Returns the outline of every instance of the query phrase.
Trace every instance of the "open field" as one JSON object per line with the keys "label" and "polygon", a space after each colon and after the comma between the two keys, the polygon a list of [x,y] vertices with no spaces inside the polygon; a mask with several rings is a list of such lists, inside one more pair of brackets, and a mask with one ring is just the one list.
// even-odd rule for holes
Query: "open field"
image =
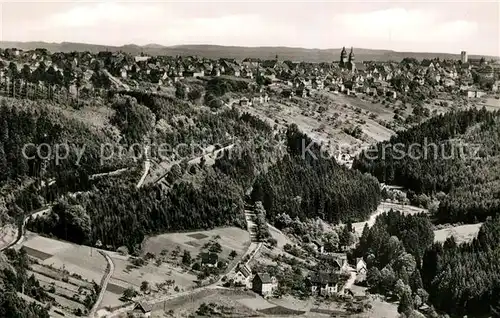
{"label": "open field", "polygon": [[51,294],[51,297],[54,297],[57,304],[68,311],[73,312],[71,311],[78,308],[83,311],[85,310],[85,306],[80,303],[55,294]]}
{"label": "open field", "polygon": [[[374,103],[370,100],[322,91],[314,92],[312,96],[306,98],[296,97],[289,99],[283,98],[273,99],[268,103],[263,105],[257,104],[253,106],[239,106],[244,110],[266,121],[272,125],[277,124],[282,128],[291,123],[296,124],[300,130],[306,133],[316,142],[333,145],[341,145],[343,153],[357,154],[361,149],[374,142],[388,139],[395,133],[378,122],[392,122],[394,118],[394,112],[380,103]],[[358,125],[363,132],[363,136],[354,137],[346,133],[343,129],[351,129]]]}
{"label": "open field", "polygon": [[435,230],[434,233],[434,242],[444,242],[449,237],[454,236],[456,243],[469,242],[473,240],[477,235],[482,224],[481,222],[477,224],[469,224],[457,226],[452,227],[443,229]]}
{"label": "open field", "polygon": [[[178,288],[179,292],[190,290],[195,287],[196,275],[180,266],[183,250],[189,251],[192,257],[196,258],[206,244],[216,236],[220,236],[218,241],[223,251],[219,255],[219,259],[229,260],[229,254],[234,250],[239,256],[231,262],[235,263],[245,252],[250,242],[250,237],[248,232],[235,227],[229,227],[203,231],[164,234],[148,238],[143,242],[142,255],[149,253],[156,255],[154,259],[139,267],[132,266],[128,256],[117,253],[109,252],[115,266],[115,270],[111,278],[100,308],[121,305],[122,303],[119,299],[124,290],[129,287],[139,290],[143,281],[148,281],[152,291],[167,294],[175,293],[174,288]],[[175,281],[172,286],[159,291],[156,285],[169,280]],[[171,256],[174,250],[180,252],[177,257]],[[231,268],[233,264],[229,264],[228,268]],[[158,264],[155,260],[161,260]],[[166,250],[167,254],[162,255]]]}
{"label": "open field", "polygon": [[481,98],[481,102],[479,104],[480,108],[481,107],[485,106],[487,110],[494,111],[499,110],[500,108],[500,100],[490,96],[490,97]]}
{"label": "open field", "polygon": [[178,248],[189,251],[194,258],[202,249],[203,246],[216,236],[220,236],[219,242],[222,248],[222,253],[218,256],[227,259],[231,251],[234,250],[240,255],[244,253],[250,242],[250,237],[247,231],[234,227],[226,227],[205,231],[201,231],[181,233],[174,233],[164,234],[148,238],[143,244],[143,254],[150,252],[158,256],[164,248],[170,252]]}
{"label": "open field", "polygon": [[[51,318],[64,318],[62,317],[72,318],[77,317],[67,311],[52,306],[49,310],[49,314]],[[26,295],[19,292],[18,291],[17,295],[28,303],[35,303],[39,305],[44,306],[44,304]]]}
{"label": "open field", "polygon": [[[162,304],[156,305],[155,306],[151,317],[164,317],[164,313],[170,309],[174,312],[173,317],[187,317],[191,314],[194,314],[202,303],[213,303],[230,308],[231,312],[230,317],[254,317],[263,316],[262,314],[244,304],[248,300],[252,300],[257,299],[257,296],[251,292],[249,292],[220,288],[222,289],[216,289],[206,290],[187,296],[177,298],[173,300],[167,301]],[[263,299],[262,300],[267,308],[274,307],[274,306]]]}
{"label": "open field", "polygon": [[63,268],[70,273],[78,274],[88,281],[100,282],[107,265],[105,258],[96,250],[92,250],[90,247],[73,244],[52,239],[40,236],[36,234],[28,232],[26,241],[23,243],[29,255],[36,258],[39,258],[42,264],[53,266],[55,268]]}
{"label": "open field", "polygon": [[65,312],[73,312],[78,309],[83,312],[87,311],[83,303],[87,295],[92,294],[93,286],[84,281],[78,279],[74,277],[70,277],[67,273],[62,270],[57,270],[37,264],[32,264],[32,270],[28,271],[28,275],[33,275],[38,280],[40,284],[45,290],[54,300],[51,304],[59,310],[63,310]]}
{"label": "open field", "polygon": [[115,265],[115,270],[110,280],[107,291],[116,294],[121,294],[123,290],[129,287],[133,287],[138,291],[143,281],[148,281],[153,289],[155,289],[155,284],[164,282],[167,280],[175,280],[175,286],[179,286],[181,290],[186,289],[194,285],[193,281],[196,280],[196,276],[180,268],[176,268],[164,263],[157,267],[152,260],[145,265],[138,268],[129,268],[131,264],[127,256],[122,256],[116,253],[109,253]]}

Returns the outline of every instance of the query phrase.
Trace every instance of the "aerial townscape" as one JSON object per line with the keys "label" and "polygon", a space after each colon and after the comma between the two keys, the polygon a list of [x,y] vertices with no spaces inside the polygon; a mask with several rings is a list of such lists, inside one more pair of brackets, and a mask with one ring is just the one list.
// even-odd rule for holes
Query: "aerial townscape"
{"label": "aerial townscape", "polygon": [[287,47],[249,47],[202,45],[128,45],[118,46],[77,43],[21,42],[0,42],[0,317],[38,318],[57,317],[408,317],[500,317],[500,57],[463,50],[452,53],[417,53],[364,49],[348,45],[335,49],[303,49]]}

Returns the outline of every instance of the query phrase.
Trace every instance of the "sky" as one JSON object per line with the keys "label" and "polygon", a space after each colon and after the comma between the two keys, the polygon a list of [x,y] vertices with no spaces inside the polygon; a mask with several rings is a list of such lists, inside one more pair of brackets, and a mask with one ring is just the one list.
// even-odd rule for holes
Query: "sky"
{"label": "sky", "polygon": [[142,45],[154,43],[163,45],[198,44],[209,44],[243,46],[283,46],[326,49],[352,46],[360,48],[387,49],[399,51],[459,53],[462,49],[470,53],[500,56],[500,1],[420,1],[331,1],[311,2],[289,1],[172,1],[44,1],[0,0],[0,41],[15,41],[78,42],[111,45],[135,44]]}

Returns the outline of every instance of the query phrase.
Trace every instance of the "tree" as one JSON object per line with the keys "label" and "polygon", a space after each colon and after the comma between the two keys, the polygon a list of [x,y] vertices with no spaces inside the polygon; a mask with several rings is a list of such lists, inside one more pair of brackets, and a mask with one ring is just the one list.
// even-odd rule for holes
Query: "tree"
{"label": "tree", "polygon": [[189,266],[191,264],[192,260],[192,258],[190,252],[186,250],[184,250],[182,258],[182,263],[185,265]]}
{"label": "tree", "polygon": [[401,313],[408,315],[413,311],[414,305],[410,288],[407,286],[402,293],[398,307],[398,312]]}
{"label": "tree", "polygon": [[373,266],[368,269],[367,276],[367,281],[368,285],[376,290],[381,286],[382,280],[382,275],[379,269],[378,268]]}
{"label": "tree", "polygon": [[130,300],[134,298],[138,294],[136,290],[132,287],[129,287],[123,291],[122,298],[127,299],[125,300]]}
{"label": "tree", "polygon": [[229,255],[230,258],[233,259],[237,256],[237,252],[234,250],[233,249]]}
{"label": "tree", "polygon": [[406,285],[404,283],[401,279],[398,279],[394,287],[394,293],[398,296],[396,297],[401,298],[406,289]]}
{"label": "tree", "polygon": [[381,273],[380,285],[383,292],[385,292],[393,290],[394,285],[396,282],[396,276],[394,272],[394,271],[390,265],[388,265],[382,269],[380,273]]}
{"label": "tree", "polygon": [[187,96],[190,101],[194,102],[200,99],[202,96],[201,92],[197,89],[194,89],[190,91]]}
{"label": "tree", "polygon": [[175,96],[180,99],[185,99],[186,97],[186,90],[184,86],[180,83],[176,83],[176,87]]}
{"label": "tree", "polygon": [[354,241],[354,236],[352,232],[352,225],[349,221],[343,228],[341,233],[339,237],[339,242],[340,246],[345,247],[350,246]]}
{"label": "tree", "polygon": [[215,242],[210,246],[209,251],[213,253],[218,253],[222,252],[222,248],[220,244],[221,243]]}
{"label": "tree", "polygon": [[201,268],[201,266],[199,262],[195,262],[192,266],[192,269],[195,271],[199,271]]}
{"label": "tree", "polygon": [[149,286],[149,282],[145,281],[144,280],[141,284],[140,288],[141,292],[145,293],[146,292],[148,291],[150,287]]}
{"label": "tree", "polygon": [[26,97],[28,97],[28,82],[32,81],[31,80],[31,70],[29,66],[30,65],[24,64],[22,69],[21,72],[21,78],[23,79],[25,86]]}
{"label": "tree", "polygon": [[69,98],[69,93],[70,87],[75,77],[75,75],[73,69],[72,70],[71,66],[65,66],[63,70],[63,84],[67,91],[68,96]]}

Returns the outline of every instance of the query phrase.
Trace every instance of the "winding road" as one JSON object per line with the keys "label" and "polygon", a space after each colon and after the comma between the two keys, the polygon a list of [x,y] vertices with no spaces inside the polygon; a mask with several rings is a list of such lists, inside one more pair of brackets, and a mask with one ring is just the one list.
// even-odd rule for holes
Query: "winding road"
{"label": "winding road", "polygon": [[108,70],[103,70],[104,74],[108,76],[108,77],[115,85],[123,87],[126,91],[130,91],[130,87],[126,84],[124,83],[119,79],[115,77],[111,74],[110,74]]}
{"label": "winding road", "polygon": [[35,210],[24,216],[22,223],[18,226],[17,232],[16,239],[7,245],[2,247],[0,247],[0,252],[7,249],[15,246],[16,245],[21,244],[24,239],[25,231],[25,227],[27,222],[30,217],[35,218],[36,218],[50,211],[52,207],[52,205],[48,205],[36,210]]}
{"label": "winding road", "polygon": [[391,209],[398,210],[405,214],[428,213],[428,210],[414,206],[406,204],[400,204],[391,202],[381,201],[375,212],[371,214],[368,220],[360,222],[354,223],[352,225],[355,231],[359,235],[361,235],[365,224],[369,227],[372,227],[375,222],[377,217],[382,214],[391,210]]}
{"label": "winding road", "polygon": [[115,267],[113,262],[111,258],[106,252],[99,250],[98,252],[106,259],[108,264],[107,267],[106,272],[107,272],[105,276],[104,276],[100,286],[100,292],[97,299],[89,313],[88,317],[90,318],[94,318],[99,307],[102,301],[107,288],[108,283],[114,272]]}
{"label": "winding road", "polygon": [[145,180],[149,172],[151,166],[151,162],[150,159],[146,159],[144,163],[144,172],[136,187],[139,188],[141,188],[144,183]]}

